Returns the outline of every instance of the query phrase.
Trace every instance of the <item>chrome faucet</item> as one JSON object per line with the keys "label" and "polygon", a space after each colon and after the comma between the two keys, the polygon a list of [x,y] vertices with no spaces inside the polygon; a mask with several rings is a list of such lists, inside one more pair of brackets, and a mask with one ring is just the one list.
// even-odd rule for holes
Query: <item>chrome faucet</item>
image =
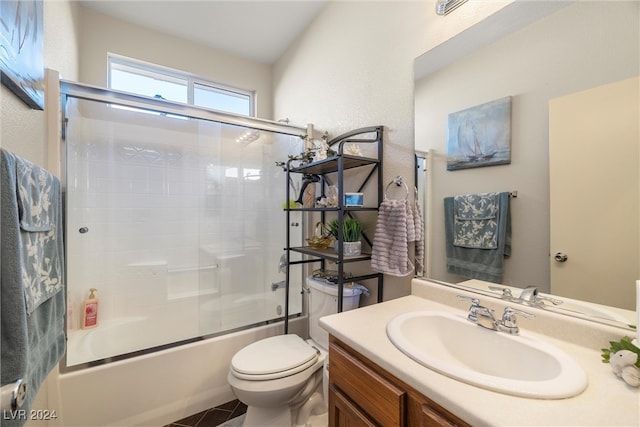
{"label": "chrome faucet", "polygon": [[562,301],[558,299],[553,298],[539,295],[536,286],[530,286],[523,289],[517,301],[529,306],[538,307],[545,307],[544,301],[550,302],[554,305],[562,304]]}
{"label": "chrome faucet", "polygon": [[538,292],[537,288],[534,286],[528,286],[522,290],[519,297],[520,301],[528,305],[535,305]]}
{"label": "chrome faucet", "polygon": [[504,310],[501,320],[496,320],[494,314],[494,310],[488,308],[481,305],[479,299],[458,295],[457,298],[461,300],[471,301],[467,320],[487,329],[508,333],[514,335],[519,334],[519,326],[518,328],[515,314],[517,314],[530,319],[536,316],[530,313],[507,306]]}
{"label": "chrome faucet", "polygon": [[271,289],[272,291],[276,291],[279,288],[285,288],[286,286],[286,281],[284,280],[279,282],[273,283],[271,285]]}

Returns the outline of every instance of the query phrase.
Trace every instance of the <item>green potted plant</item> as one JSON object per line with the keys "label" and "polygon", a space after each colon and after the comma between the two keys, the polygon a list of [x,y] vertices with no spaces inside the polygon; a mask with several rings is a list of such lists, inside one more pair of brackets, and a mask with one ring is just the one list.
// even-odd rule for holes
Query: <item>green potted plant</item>
{"label": "green potted plant", "polygon": [[[343,256],[356,256],[361,254],[361,243],[360,239],[362,232],[362,225],[358,220],[350,217],[344,217],[342,226],[343,236]],[[329,223],[328,227],[331,234],[335,239],[335,245],[336,252],[338,251],[339,229],[341,226],[337,218]]]}

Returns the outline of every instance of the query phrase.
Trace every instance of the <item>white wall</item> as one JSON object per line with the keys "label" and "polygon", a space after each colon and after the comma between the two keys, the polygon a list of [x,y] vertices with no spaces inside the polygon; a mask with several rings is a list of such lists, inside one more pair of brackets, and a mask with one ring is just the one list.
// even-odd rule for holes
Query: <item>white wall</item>
{"label": "white wall", "polygon": [[[332,137],[349,130],[374,125],[384,125],[384,184],[397,175],[402,175],[411,188],[413,184],[414,145],[413,84],[413,60],[426,49],[425,33],[427,16],[434,13],[431,2],[330,2],[305,33],[274,66],[274,112],[277,117],[288,117],[297,125],[312,119],[317,129],[328,130]],[[394,278],[388,275],[385,279],[384,298],[389,299],[410,293],[410,278]]]}
{"label": "white wall", "polygon": [[139,27],[97,12],[88,8],[80,7],[81,23],[79,30],[81,35],[80,52],[80,82],[105,87],[107,86],[107,53],[113,53],[191,73],[224,84],[250,91],[256,91],[256,111],[259,118],[272,119],[271,68],[267,65],[237,57],[221,51],[149,29]]}
{"label": "white wall", "polygon": [[[504,283],[520,285],[535,284],[549,291],[549,205],[548,150],[548,102],[550,98],[638,75],[638,2],[578,2],[544,19],[510,35],[423,78],[416,85],[416,148],[422,150],[435,149],[433,192],[433,274],[436,279],[455,282],[463,279],[446,273],[444,243],[442,199],[449,195],[489,191],[518,190],[518,198],[512,201],[513,235],[513,254],[507,262]],[[448,114],[505,96],[512,96],[512,161],[509,165],[446,172],[446,127]]]}

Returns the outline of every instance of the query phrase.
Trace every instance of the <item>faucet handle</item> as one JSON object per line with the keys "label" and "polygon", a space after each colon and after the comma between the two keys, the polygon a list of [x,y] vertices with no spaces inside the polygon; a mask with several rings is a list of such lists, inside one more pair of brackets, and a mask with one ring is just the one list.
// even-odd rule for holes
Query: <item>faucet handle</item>
{"label": "faucet handle", "polygon": [[[561,300],[546,296],[542,296],[539,294],[537,295],[536,296],[536,302],[548,301],[552,303],[554,305],[558,305],[563,303],[563,301]],[[544,303],[541,304],[544,306]]]}
{"label": "faucet handle", "polygon": [[465,296],[461,295],[457,295],[457,298],[460,300],[470,301],[472,304],[472,306],[479,306],[480,304],[480,300],[476,298],[472,297]]}
{"label": "faucet handle", "polygon": [[[480,305],[480,299],[459,295],[456,297],[461,300],[470,301],[471,305],[468,312],[467,319],[469,321],[491,329],[495,329],[495,319],[493,314],[494,310],[488,308]],[[490,319],[491,327],[485,325],[481,323],[485,319]]]}
{"label": "faucet handle", "polygon": [[500,323],[500,329],[506,332],[513,334],[519,334],[519,328],[517,325],[516,314],[520,315],[526,318],[531,319],[535,318],[534,314],[508,306],[505,307],[501,322]]}
{"label": "faucet handle", "polygon": [[511,301],[515,300],[515,299],[511,291],[511,289],[505,287],[497,286],[489,286],[488,288],[491,290],[496,291],[500,291],[501,293],[501,298],[507,300]]}

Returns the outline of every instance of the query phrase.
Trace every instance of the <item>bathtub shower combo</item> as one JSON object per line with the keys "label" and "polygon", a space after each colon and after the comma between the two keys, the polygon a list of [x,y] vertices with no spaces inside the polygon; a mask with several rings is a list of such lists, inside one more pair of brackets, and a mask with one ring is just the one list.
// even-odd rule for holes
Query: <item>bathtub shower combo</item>
{"label": "bathtub shower combo", "polygon": [[[282,205],[285,200],[284,173],[275,163],[301,151],[305,129],[168,102],[63,82],[62,89],[64,181],[65,187],[68,301],[66,369],[72,370],[175,345],[269,323],[282,318],[285,311],[285,288],[272,285],[285,279],[278,267],[286,233]],[[98,327],[91,329],[81,329],[83,303],[92,288],[96,288],[99,300]],[[289,312],[294,315],[302,311],[300,292],[290,291]],[[292,235],[301,237],[301,219],[292,223]],[[294,286],[302,286],[302,271],[291,276],[301,278]]]}

